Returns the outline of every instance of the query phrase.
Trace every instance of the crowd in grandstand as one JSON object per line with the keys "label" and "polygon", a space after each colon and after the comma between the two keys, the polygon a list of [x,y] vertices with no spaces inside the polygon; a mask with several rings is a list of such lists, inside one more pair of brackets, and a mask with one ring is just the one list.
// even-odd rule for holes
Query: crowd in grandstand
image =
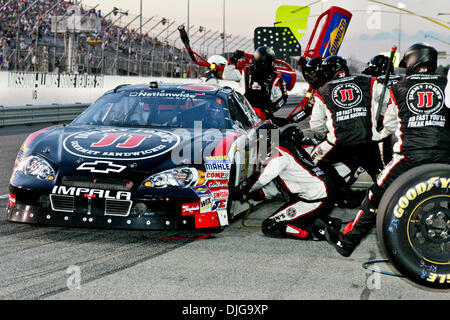
{"label": "crowd in grandstand", "polygon": [[[61,71],[65,56],[65,51],[64,33],[59,33],[55,36],[51,28],[51,16],[68,16],[75,14],[87,17],[97,17],[101,19],[102,30],[98,33],[82,33],[77,36],[79,63],[83,66],[88,66],[92,70],[99,69],[100,64],[112,65],[103,61],[109,58],[126,60],[128,64],[134,61],[134,72],[138,72],[135,67],[144,60],[159,61],[163,64],[172,63],[169,72],[175,73],[183,64],[185,57],[180,49],[170,44],[152,37],[146,33],[141,34],[135,29],[122,27],[112,21],[118,18],[114,15],[104,18],[101,10],[92,9],[74,5],[73,1],[44,0],[0,0],[0,70],[41,71]],[[88,39],[101,40],[100,45],[91,47],[88,43]],[[47,65],[43,68],[41,63],[45,57],[48,61]],[[47,56],[42,54],[43,46],[48,52]]]}

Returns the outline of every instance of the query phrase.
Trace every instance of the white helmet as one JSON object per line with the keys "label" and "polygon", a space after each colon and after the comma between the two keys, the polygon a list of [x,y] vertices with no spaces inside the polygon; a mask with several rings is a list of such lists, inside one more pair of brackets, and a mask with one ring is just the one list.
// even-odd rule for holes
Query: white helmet
{"label": "white helmet", "polygon": [[[223,56],[219,55],[214,55],[207,59],[207,61],[212,65],[224,65],[223,66],[227,65],[227,61],[228,62]],[[212,67],[214,66],[210,66]]]}

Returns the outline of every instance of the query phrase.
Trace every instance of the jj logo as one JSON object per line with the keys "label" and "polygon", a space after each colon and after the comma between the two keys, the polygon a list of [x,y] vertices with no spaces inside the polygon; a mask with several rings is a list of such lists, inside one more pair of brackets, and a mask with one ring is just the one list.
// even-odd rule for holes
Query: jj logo
{"label": "jj logo", "polygon": [[[117,148],[134,148],[138,146],[146,139],[150,138],[152,135],[139,134],[129,133],[131,134],[123,133],[105,133],[101,140],[97,142],[91,144],[91,147],[105,147],[114,145],[120,138],[123,142],[116,145]],[[126,139],[121,139],[122,137],[126,137]]]}
{"label": "jj logo", "polygon": [[353,89],[344,89],[339,91],[341,95],[341,102],[349,101],[354,99]]}
{"label": "jj logo", "polygon": [[[432,92],[417,92],[418,98],[418,102],[417,107],[419,108],[428,107],[432,107],[433,105],[433,99],[434,93]],[[426,105],[425,103],[426,100]]]}

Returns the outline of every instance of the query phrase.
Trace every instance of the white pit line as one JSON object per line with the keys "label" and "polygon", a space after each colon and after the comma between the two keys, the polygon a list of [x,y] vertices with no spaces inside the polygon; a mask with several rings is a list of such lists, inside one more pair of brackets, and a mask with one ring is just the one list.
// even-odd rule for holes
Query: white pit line
{"label": "white pit line", "polygon": [[0,195],[0,200],[4,200],[9,199],[9,195],[7,194],[5,195]]}

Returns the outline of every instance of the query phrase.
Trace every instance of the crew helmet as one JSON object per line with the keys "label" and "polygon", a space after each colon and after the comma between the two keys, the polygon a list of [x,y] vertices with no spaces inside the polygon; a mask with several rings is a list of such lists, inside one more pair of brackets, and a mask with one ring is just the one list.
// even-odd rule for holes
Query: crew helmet
{"label": "crew helmet", "polygon": [[411,46],[406,50],[402,59],[400,62],[399,67],[406,69],[406,74],[409,75],[419,70],[419,68],[425,67],[428,71],[435,72],[437,68],[437,58],[438,54],[437,50],[433,47],[425,43],[416,43]]}

